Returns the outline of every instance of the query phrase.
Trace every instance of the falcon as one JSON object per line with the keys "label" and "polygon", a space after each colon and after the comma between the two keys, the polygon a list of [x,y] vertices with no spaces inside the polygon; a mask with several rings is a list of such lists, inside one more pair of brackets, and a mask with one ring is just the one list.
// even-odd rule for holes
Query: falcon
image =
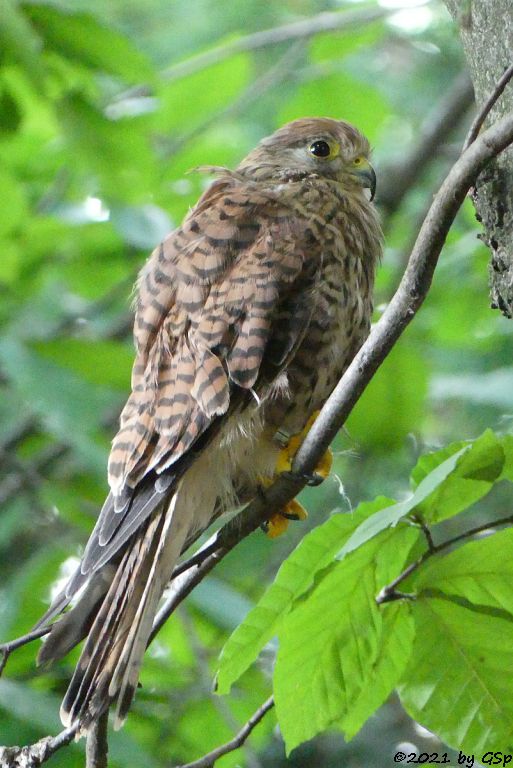
{"label": "falcon", "polygon": [[124,722],[138,683],[140,668],[158,605],[180,555],[217,516],[248,501],[275,476],[283,457],[284,443],[291,446],[323,404],[369,333],[375,268],[382,251],[382,234],[374,206],[375,174],[369,162],[369,142],[349,123],[326,118],[307,118],[291,122],[260,142],[235,169],[209,168],[217,177],[182,222],[153,252],[138,277],[134,333],[136,354],[132,375],[132,392],[121,414],[119,431],[113,441],[108,468],[110,490],[77,570],[37,626],[55,620],[38,656],[40,664],[57,660],[85,638],[85,643],[60,711],[64,725],[77,723],[83,732],[115,701],[117,728]]}

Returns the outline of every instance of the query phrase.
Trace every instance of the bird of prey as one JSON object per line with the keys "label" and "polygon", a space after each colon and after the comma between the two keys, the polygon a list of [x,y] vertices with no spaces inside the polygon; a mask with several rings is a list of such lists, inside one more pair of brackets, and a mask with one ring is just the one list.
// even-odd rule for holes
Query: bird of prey
{"label": "bird of prey", "polygon": [[[138,277],[134,334],[136,347],[131,394],[124,408],[109,459],[109,493],[75,574],[39,623],[39,627],[60,615],[39,652],[40,663],[60,658],[85,637],[85,643],[60,711],[65,726],[77,722],[83,732],[115,700],[117,727],[123,723],[137,687],[141,663],[159,602],[181,553],[222,512],[249,501],[275,473],[284,442],[301,433],[312,414],[321,407],[369,333],[375,267],[382,250],[382,234],[374,206],[375,174],[369,162],[369,142],[349,123],[326,118],[307,118],[293,121],[262,140],[233,171],[215,167],[216,178],[181,224],[155,249]],[[62,612],[79,593],[72,610]]]}

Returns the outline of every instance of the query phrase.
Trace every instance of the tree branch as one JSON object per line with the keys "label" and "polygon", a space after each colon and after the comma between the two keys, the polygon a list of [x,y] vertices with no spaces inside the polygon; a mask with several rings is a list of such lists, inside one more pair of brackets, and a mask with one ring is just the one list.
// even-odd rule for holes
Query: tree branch
{"label": "tree branch", "polygon": [[86,768],[108,768],[108,708],[104,713],[99,716],[90,727],[87,733],[86,744]]}
{"label": "tree branch", "polygon": [[74,739],[78,730],[78,724],[64,730],[55,737],[46,737],[32,745],[24,747],[0,747],[0,765],[4,768],[36,768],[49,760],[59,749],[70,744]]}
{"label": "tree branch", "polygon": [[482,532],[507,525],[513,524],[513,514],[497,521],[484,523],[437,545],[433,543],[430,530],[425,524],[419,524],[426,536],[428,544],[428,549],[415,561],[408,566],[391,582],[381,590],[376,599],[378,605],[406,597],[411,599],[414,595],[408,595],[398,592],[396,588],[427,561],[432,557],[461,542],[473,537]]}
{"label": "tree branch", "polygon": [[509,82],[513,76],[513,64],[505,70],[505,71],[490,95],[482,106],[472,123],[463,146],[463,152],[475,141],[487,117],[500,97]]}
{"label": "tree branch", "polygon": [[169,67],[163,71],[162,76],[169,81],[177,80],[188,76],[237,54],[275,45],[289,41],[308,38],[320,33],[333,32],[380,20],[390,14],[389,10],[374,8],[368,8],[359,10],[340,12],[325,12],[309,18],[258,32],[238,38],[228,43],[199,54]]}
{"label": "tree branch", "polygon": [[10,654],[15,650],[45,635],[50,631],[50,627],[43,627],[24,635],[12,641],[6,643],[0,644],[0,676],[1,676]]}
{"label": "tree branch", "polygon": [[255,727],[274,706],[274,699],[271,695],[264,703],[252,716],[233,739],[208,753],[201,758],[192,762],[176,767],[178,768],[212,768],[217,760],[223,756],[239,748],[247,739]]}

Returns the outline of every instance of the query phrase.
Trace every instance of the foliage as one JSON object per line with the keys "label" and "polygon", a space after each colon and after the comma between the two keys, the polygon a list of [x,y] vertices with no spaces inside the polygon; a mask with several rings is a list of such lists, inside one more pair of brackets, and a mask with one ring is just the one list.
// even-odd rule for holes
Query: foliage
{"label": "foliage", "polygon": [[[247,150],[286,119],[312,114],[341,116],[364,128],[372,141],[380,188],[395,183],[397,169],[415,143],[423,120],[463,66],[456,32],[443,8],[433,0],[421,11],[242,51],[202,66],[198,56],[250,34],[334,9],[324,0],[278,3],[196,0],[20,2],[1,0],[0,5],[0,291],[0,452],[0,642],[25,633],[42,614],[58,578],[68,573],[86,539],[106,490],[105,467],[109,444],[129,383],[132,354],[129,307],[131,286],[148,251],[177,223],[202,190],[204,178],[188,171],[203,164],[234,166]],[[274,688],[278,719],[288,750],[323,732],[287,758],[270,714],[252,734],[251,745],[218,761],[221,768],[244,765],[274,766],[332,765],[381,766],[401,740],[432,747],[404,711],[452,746],[472,751],[508,744],[511,702],[506,657],[511,641],[509,529],[428,557],[399,587],[417,598],[377,604],[374,597],[427,549],[420,519],[431,525],[440,543],[504,516],[511,499],[513,444],[506,434],[511,423],[511,324],[488,309],[485,250],[476,239],[476,223],[469,203],[454,226],[426,305],[360,400],[335,445],[335,479],[302,495],[311,517],[275,544],[257,533],[242,543],[165,626],[148,654],[136,703],[124,730],[111,738],[111,765],[166,765],[193,759],[230,738]],[[76,656],[49,670],[35,671],[33,644],[12,654],[0,683],[0,743],[30,743],[58,729],[58,707]],[[466,129],[461,122],[418,177],[394,216],[382,210],[388,248],[377,279],[376,314],[394,291],[419,217]],[[51,762],[71,768],[84,764],[80,745],[60,750]],[[379,7],[371,3],[339,3],[340,14]],[[210,688],[222,645],[217,688],[231,696],[214,696]],[[403,485],[408,469],[414,463],[409,493]],[[404,710],[388,695],[396,687]]]}
{"label": "foliage", "polygon": [[[503,743],[511,736],[511,704],[513,690],[503,675],[513,631],[513,603],[509,590],[513,529],[508,529],[466,544],[470,531],[457,537],[462,546],[445,555],[445,545],[433,546],[430,539],[421,547],[425,527],[464,511],[512,472],[511,437],[498,437],[489,430],[476,440],[452,445],[422,457],[410,477],[415,490],[407,500],[397,503],[385,498],[360,505],[352,515],[337,513],[306,536],[280,568],[273,584],[230,637],[221,656],[217,685],[225,693],[275,633],[280,644],[273,678],[278,719],[289,751],[328,727],[338,725],[350,739],[398,685],[406,711],[453,746],[469,753],[485,752],[486,744]],[[408,576],[400,592],[391,589],[400,575]]]}

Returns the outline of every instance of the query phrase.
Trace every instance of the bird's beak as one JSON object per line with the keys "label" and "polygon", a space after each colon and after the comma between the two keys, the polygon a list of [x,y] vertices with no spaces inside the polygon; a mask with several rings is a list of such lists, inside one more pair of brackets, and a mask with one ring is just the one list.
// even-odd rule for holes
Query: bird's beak
{"label": "bird's beak", "polygon": [[376,188],[376,174],[370,162],[366,160],[363,160],[359,166],[353,173],[357,177],[364,188],[369,188],[371,192],[370,201],[374,199]]}

